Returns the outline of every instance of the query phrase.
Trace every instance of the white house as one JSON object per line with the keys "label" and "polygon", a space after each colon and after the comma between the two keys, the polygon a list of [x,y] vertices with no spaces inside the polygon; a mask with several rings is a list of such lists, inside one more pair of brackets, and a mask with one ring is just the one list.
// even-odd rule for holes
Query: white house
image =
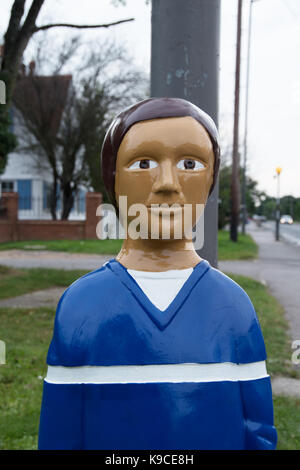
{"label": "white house", "polygon": [[[44,167],[37,164],[38,158],[31,153],[16,151],[9,154],[7,164],[4,172],[0,177],[0,193],[6,191],[14,191],[19,193],[19,219],[51,219],[51,214],[49,208],[49,197],[52,178],[50,169],[44,163]],[[60,109],[54,111],[50,109],[52,119],[53,133],[57,132],[61,118],[65,101],[67,97],[72,77],[68,75],[55,77],[56,94],[58,85],[61,89]],[[86,188],[82,186],[76,193],[74,205],[69,217],[70,220],[80,220],[85,218],[85,198]],[[42,91],[47,108],[51,108],[51,90],[49,84],[53,77],[37,77],[44,88]],[[19,131],[17,117],[12,115],[13,131],[18,137]],[[58,193],[57,218],[59,219],[61,204],[61,194],[58,186]],[[34,98],[34,94],[32,94],[32,107],[36,104]],[[26,93],[23,88],[19,93]],[[33,93],[32,90],[27,90],[27,92]]]}

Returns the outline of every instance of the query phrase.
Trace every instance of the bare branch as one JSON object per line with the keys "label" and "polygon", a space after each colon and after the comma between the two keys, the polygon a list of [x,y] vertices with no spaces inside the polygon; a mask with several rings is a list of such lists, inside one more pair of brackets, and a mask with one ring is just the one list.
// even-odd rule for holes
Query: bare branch
{"label": "bare branch", "polygon": [[10,45],[15,39],[19,31],[20,25],[21,20],[24,13],[25,0],[15,0],[12,7],[10,19],[8,27],[4,37],[5,41],[6,47],[9,47]]}
{"label": "bare branch", "polygon": [[5,35],[4,54],[3,61],[1,65],[2,71],[9,71],[10,75],[8,83],[7,98],[7,103],[9,103],[12,95],[12,91],[24,51],[33,33],[33,29],[35,26],[35,22],[45,0],[33,0],[30,8],[22,27],[20,27],[20,22],[24,12],[25,1],[19,0],[15,0],[11,13],[11,17],[8,29]]}
{"label": "bare branch", "polygon": [[33,33],[40,31],[45,30],[56,27],[64,27],[80,29],[91,29],[102,28],[106,28],[123,23],[132,21],[135,19],[133,18],[128,18],[130,19],[120,20],[115,22],[103,24],[95,25],[78,25],[65,23],[49,24],[42,26],[33,28]]}
{"label": "bare branch", "polygon": [[30,8],[26,18],[22,27],[21,34],[24,35],[28,36],[29,39],[32,34],[32,31],[35,27],[35,22],[43,5],[45,0],[33,0],[33,1]]}

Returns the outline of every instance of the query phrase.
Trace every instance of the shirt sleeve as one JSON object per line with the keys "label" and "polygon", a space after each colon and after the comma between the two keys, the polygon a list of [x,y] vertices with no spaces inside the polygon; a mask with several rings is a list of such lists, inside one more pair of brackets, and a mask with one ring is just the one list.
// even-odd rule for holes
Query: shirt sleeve
{"label": "shirt sleeve", "polygon": [[[251,380],[246,380],[240,381],[240,390],[243,409],[245,428],[245,450],[272,450],[276,448],[277,440],[277,433],[274,425],[272,393],[270,376],[266,374],[264,377]],[[237,339],[237,354],[239,363],[248,363],[265,362],[267,357],[264,340],[259,321],[252,303],[246,293],[243,293],[239,307],[236,314],[241,318]]]}
{"label": "shirt sleeve", "polygon": [[248,381],[241,381],[240,385],[243,408],[245,425],[245,450],[273,450],[276,448],[277,440],[277,433],[274,424],[272,394],[270,377],[265,377],[265,378]]}
{"label": "shirt sleeve", "polygon": [[[47,380],[47,376],[44,382],[40,418],[38,444],[39,450],[74,450],[83,448],[83,426],[82,422],[83,404],[83,384],[74,384],[54,383]],[[71,353],[71,350],[69,337],[72,333],[72,322],[69,318],[72,306],[69,301],[65,301],[70,289],[69,287],[59,300],[56,311],[53,336],[48,352],[47,360],[47,364],[65,365],[64,361],[67,361]],[[66,329],[66,324],[71,326]]]}
{"label": "shirt sleeve", "polygon": [[38,446],[39,450],[78,450],[84,448],[83,437],[83,426],[82,422],[83,408],[83,384],[62,384],[48,383],[46,380],[44,383],[43,396],[41,408]]}

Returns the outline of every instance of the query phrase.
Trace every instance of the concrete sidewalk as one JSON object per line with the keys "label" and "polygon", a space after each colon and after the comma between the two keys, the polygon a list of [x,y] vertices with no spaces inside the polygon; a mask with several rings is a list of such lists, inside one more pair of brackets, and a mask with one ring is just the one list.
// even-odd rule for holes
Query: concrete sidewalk
{"label": "concrete sidewalk", "polygon": [[[9,250],[5,251],[0,251],[0,265],[4,265],[15,268],[46,268],[70,270],[77,270],[92,271],[102,266],[107,261],[114,257],[114,255],[107,255],[87,254],[77,253],[59,252],[44,250]],[[36,291],[16,297],[0,300],[0,307],[28,308],[49,307],[56,308],[58,302],[65,288],[56,287],[38,291]]]}
{"label": "concrete sidewalk", "polygon": [[0,308],[6,307],[19,308],[30,308],[49,307],[55,309],[57,305],[59,300],[66,288],[62,287],[55,287],[53,288],[32,292],[22,295],[18,296],[0,300]]}
{"label": "concrete sidewalk", "polygon": [[19,250],[16,249],[12,250],[0,251],[0,265],[4,265],[17,268],[50,268],[70,270],[84,270],[88,271],[96,269],[102,266],[107,261],[114,257],[114,255],[104,255],[90,254],[76,253],[60,252],[44,250]]}

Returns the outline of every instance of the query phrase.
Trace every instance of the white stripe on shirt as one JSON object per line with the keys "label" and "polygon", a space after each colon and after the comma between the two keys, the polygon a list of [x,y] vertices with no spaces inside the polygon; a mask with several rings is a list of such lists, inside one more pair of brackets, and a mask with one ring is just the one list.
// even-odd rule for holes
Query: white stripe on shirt
{"label": "white stripe on shirt", "polygon": [[199,364],[193,363],[171,364],[145,365],[98,366],[82,366],[78,367],[48,366],[48,371],[45,381],[49,383],[58,384],[115,384],[138,383],[176,383],[193,382],[197,383],[204,382],[237,381],[246,381],[259,379],[268,377],[265,360],[258,362],[243,364],[237,364],[228,362],[220,363]]}

